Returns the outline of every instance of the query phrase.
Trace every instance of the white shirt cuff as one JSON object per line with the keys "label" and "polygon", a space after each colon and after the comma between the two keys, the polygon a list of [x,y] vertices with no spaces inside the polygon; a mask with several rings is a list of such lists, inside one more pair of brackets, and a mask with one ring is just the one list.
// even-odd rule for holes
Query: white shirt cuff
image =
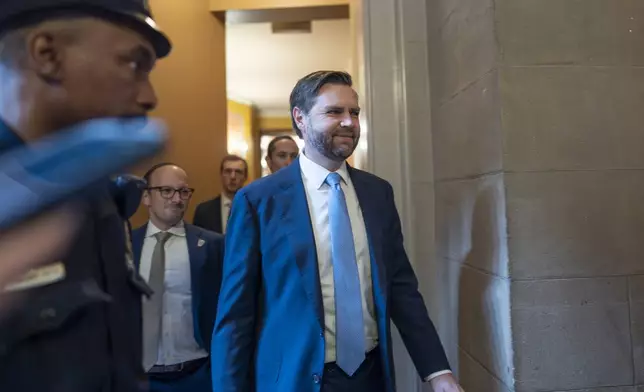
{"label": "white shirt cuff", "polygon": [[424,378],[423,382],[428,382],[437,377],[447,374],[452,374],[452,371],[450,370],[445,370],[443,371],[435,372]]}

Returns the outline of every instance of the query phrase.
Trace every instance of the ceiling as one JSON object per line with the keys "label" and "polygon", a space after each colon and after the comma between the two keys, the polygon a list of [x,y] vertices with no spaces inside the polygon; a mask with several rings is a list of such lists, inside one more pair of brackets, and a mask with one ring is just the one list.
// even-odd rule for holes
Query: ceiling
{"label": "ceiling", "polygon": [[350,24],[348,19],[312,21],[311,33],[292,32],[273,34],[271,23],[258,23],[226,24],[226,54],[227,90],[229,99],[253,103],[263,116],[289,116],[288,100],[291,90],[299,78],[311,72],[322,69],[328,69],[350,71],[352,62]]}

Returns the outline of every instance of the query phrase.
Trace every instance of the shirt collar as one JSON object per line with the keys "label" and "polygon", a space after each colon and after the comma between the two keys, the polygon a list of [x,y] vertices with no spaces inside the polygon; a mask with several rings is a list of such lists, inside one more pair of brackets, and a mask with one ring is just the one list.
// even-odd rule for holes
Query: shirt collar
{"label": "shirt collar", "polygon": [[25,144],[24,142],[5,122],[0,119],[0,153],[11,149],[17,146]]}
{"label": "shirt collar", "polygon": [[[184,222],[180,221],[178,224],[166,231],[174,235],[179,236],[185,237],[185,229]],[[151,237],[158,233],[162,231],[154,225],[154,224],[150,219],[147,226],[146,238]]]}
{"label": "shirt collar", "polygon": [[226,195],[222,193],[221,195],[221,199],[222,205],[229,206],[232,204],[232,200],[226,196]]}
{"label": "shirt collar", "polygon": [[[300,154],[300,165],[302,174],[319,190],[325,183],[327,176],[332,172],[309,159],[305,153]],[[343,162],[340,168],[336,171],[341,177],[346,184],[350,183],[346,162]]]}

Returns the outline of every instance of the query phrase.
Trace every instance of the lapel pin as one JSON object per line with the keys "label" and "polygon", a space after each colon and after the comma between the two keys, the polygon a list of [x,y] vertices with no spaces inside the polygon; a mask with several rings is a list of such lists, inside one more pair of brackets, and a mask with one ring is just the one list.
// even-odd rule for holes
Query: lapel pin
{"label": "lapel pin", "polygon": [[203,239],[199,239],[197,245],[198,247],[202,247],[204,245],[205,241]]}

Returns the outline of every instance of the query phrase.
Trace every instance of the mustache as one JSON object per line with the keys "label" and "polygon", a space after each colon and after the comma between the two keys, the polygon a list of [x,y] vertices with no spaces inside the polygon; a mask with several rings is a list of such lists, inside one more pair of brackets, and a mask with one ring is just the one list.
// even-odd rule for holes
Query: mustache
{"label": "mustache", "polygon": [[355,128],[351,127],[352,128],[342,128],[333,132],[332,136],[348,137],[352,138],[356,138],[357,134],[356,136]]}

